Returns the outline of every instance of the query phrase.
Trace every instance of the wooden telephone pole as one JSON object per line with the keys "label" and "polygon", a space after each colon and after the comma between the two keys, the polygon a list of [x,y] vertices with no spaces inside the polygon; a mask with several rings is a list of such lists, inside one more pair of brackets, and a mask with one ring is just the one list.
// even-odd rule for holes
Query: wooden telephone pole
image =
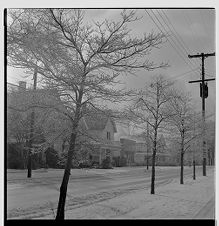
{"label": "wooden telephone pole", "polygon": [[[193,139],[193,146],[192,144],[193,154],[193,180],[197,179],[196,178],[196,174],[195,169],[196,166],[195,165],[196,158],[195,151],[195,142]],[[194,118],[193,121],[194,119],[193,131],[193,135],[195,138],[195,122],[196,118],[195,117],[195,112],[194,114]]]}
{"label": "wooden telephone pole", "polygon": [[[31,151],[33,147],[34,128],[35,116],[35,114],[34,107],[31,113],[30,130],[29,146],[28,157],[28,162],[27,166],[28,170],[27,175],[28,178],[31,178],[32,174],[32,155]],[[33,78],[34,82],[33,91],[34,89],[33,94],[33,99],[34,101],[35,92],[37,84],[37,69],[35,69],[34,72]]]}
{"label": "wooden telephone pole", "polygon": [[208,81],[215,80],[215,78],[211,79],[205,79],[205,73],[204,62],[205,58],[212,56],[215,56],[215,53],[206,53],[208,54],[200,53],[202,54],[192,55],[188,55],[189,58],[201,58],[202,62],[202,78],[201,80],[189,81],[189,83],[195,83],[200,82],[200,95],[202,99],[202,140],[203,158],[203,176],[206,176],[206,154],[207,156],[206,149],[205,132],[205,98],[209,97],[208,96],[208,90],[207,83],[204,82]]}

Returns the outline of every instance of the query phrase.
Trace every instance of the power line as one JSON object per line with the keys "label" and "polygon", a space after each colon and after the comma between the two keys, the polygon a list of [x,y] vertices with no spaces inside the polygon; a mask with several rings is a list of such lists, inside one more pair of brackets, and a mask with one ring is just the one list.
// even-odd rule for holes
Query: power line
{"label": "power line", "polygon": [[[178,51],[173,45],[168,38],[167,36],[166,38],[167,40],[176,52],[183,60],[187,65],[188,65],[186,61],[185,60]],[[155,21],[152,16],[151,16],[147,10],[145,10],[151,19],[157,27],[161,32],[161,33],[165,34],[164,33],[163,31]]]}
{"label": "power line", "polygon": [[[173,26],[173,24],[172,26],[174,30],[174,31],[171,29],[168,23],[172,24],[171,22],[168,17],[168,22],[166,22],[164,18],[158,10],[157,11],[157,12],[162,20],[168,28],[171,33],[175,39],[176,43],[178,43],[178,44],[182,49],[183,50],[184,50],[186,57],[188,54],[188,52],[192,52],[190,50],[188,51],[184,45],[180,39],[179,40],[178,36],[180,37],[177,32],[176,32]],[[191,64],[193,64],[193,66],[196,66],[196,64],[192,62]],[[163,12],[166,17],[167,18],[166,14]],[[175,34],[174,32],[175,31]],[[173,40],[174,42],[174,39]]]}
{"label": "power line", "polygon": [[161,10],[161,11],[167,20],[169,24],[170,24],[174,31],[177,36],[181,42],[182,44],[185,48],[188,53],[188,49],[190,53],[192,51],[190,49],[185,42],[183,40],[179,34],[176,30],[171,21],[164,11],[165,10]]}
{"label": "power line", "polygon": [[[193,70],[193,69],[189,64],[184,58],[178,50],[172,43],[168,37],[166,37],[168,42],[169,42],[172,47],[184,62],[186,64]],[[163,35],[164,33],[163,31],[153,18],[146,9],[145,11],[149,16],[154,23],[161,32]],[[159,19],[157,19],[156,15],[152,12],[155,16],[158,21],[161,25],[161,27],[164,26],[160,23]]]}
{"label": "power line", "polygon": [[[191,29],[190,25],[192,25],[192,22],[188,13],[186,13],[187,15],[185,18],[187,19],[189,23],[188,24],[188,25],[190,29],[193,33],[194,37],[196,37],[196,39],[200,42],[198,43],[202,43],[202,45],[201,47],[202,49],[205,43],[203,43],[203,42],[200,38],[199,36],[195,35],[194,31],[195,30]],[[195,29],[197,34],[198,34],[197,27],[194,27],[194,29]]]}
{"label": "power line", "polygon": [[[187,50],[184,46],[185,45],[182,45],[180,40],[179,40],[177,36],[172,30],[169,25],[169,23],[168,25],[164,18],[158,10],[156,10],[162,20],[168,28],[169,30],[175,38],[179,44],[186,53],[186,55],[188,51]],[[168,22],[170,23],[169,19]],[[164,13],[163,10],[162,12]],[[166,15],[165,13],[164,15]]]}
{"label": "power line", "polygon": [[210,74],[205,72],[205,74],[209,76],[209,77],[213,77],[214,76]]}
{"label": "power line", "polygon": [[[196,36],[194,32],[191,28],[190,26],[191,24],[191,20],[189,23],[187,16],[186,16],[184,11],[183,10],[182,14],[184,18],[185,23],[186,21],[187,26],[189,29],[192,35],[191,37],[193,41],[193,42],[196,46],[197,48],[197,44],[198,42],[194,39],[198,39],[193,37],[197,37]],[[197,49],[199,49],[199,44],[198,47]]]}
{"label": "power line", "polygon": [[[178,45],[177,41],[172,37],[174,36],[170,36],[170,38],[174,44],[178,49],[181,49],[182,55],[183,53],[183,51],[180,45]],[[165,26],[161,23],[159,19],[155,14],[153,11],[154,10],[151,10],[154,15],[163,28],[164,28],[165,32],[167,32],[168,33],[166,29],[165,30]],[[184,59],[187,61],[187,63],[192,70],[192,68],[189,64],[193,65],[193,62],[192,64],[189,60],[188,62],[187,56],[188,55],[186,50],[185,53],[186,57]],[[184,56],[184,55],[181,56],[185,57]],[[173,32],[172,34],[174,35]],[[165,24],[165,21],[164,22]]]}
{"label": "power line", "polygon": [[177,80],[192,72],[193,72],[199,69],[200,68],[198,68],[191,70],[177,75],[173,75],[168,78],[168,79],[172,80],[170,79]]}
{"label": "power line", "polygon": [[202,15],[202,11],[203,10],[199,11],[199,15],[200,15],[202,21],[202,25],[205,25],[203,26],[205,29],[207,33],[208,28],[207,30],[208,25],[207,27],[206,25],[206,22]]}

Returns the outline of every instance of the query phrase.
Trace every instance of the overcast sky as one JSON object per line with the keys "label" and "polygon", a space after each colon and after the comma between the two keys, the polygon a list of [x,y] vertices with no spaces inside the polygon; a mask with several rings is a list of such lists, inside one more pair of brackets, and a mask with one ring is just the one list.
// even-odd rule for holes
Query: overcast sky
{"label": "overcast sky", "polygon": [[[160,49],[155,49],[149,58],[155,62],[168,62],[170,66],[166,69],[156,70],[152,72],[140,71],[136,73],[136,76],[129,76],[124,78],[123,81],[128,88],[142,88],[151,80],[149,79],[155,75],[162,74],[175,81],[177,86],[181,89],[190,92],[195,104],[196,110],[201,110],[201,99],[199,95],[199,84],[189,84],[188,81],[200,79],[201,73],[201,58],[188,58],[188,54],[207,53],[211,53],[215,52],[215,10],[209,9],[142,9],[136,10],[136,15],[142,19],[133,23],[130,27],[133,36],[140,36],[151,31],[169,33],[168,41],[162,45]],[[119,20],[121,9],[90,9],[86,11],[86,21],[92,24],[93,21],[108,19]],[[215,81],[211,81],[208,83],[209,89],[209,96],[206,100],[206,115],[210,115],[215,112],[216,94],[216,89]],[[215,63],[216,62],[215,57],[208,57],[205,61],[205,66],[206,78],[211,78],[216,76]],[[22,79],[23,71],[8,68],[8,81],[16,84]],[[32,80],[28,79],[28,83],[31,84]]]}

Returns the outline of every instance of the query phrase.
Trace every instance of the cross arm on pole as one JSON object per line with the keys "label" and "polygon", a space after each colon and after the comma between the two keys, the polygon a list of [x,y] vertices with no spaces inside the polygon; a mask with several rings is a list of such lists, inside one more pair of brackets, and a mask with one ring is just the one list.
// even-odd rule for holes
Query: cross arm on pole
{"label": "cross arm on pole", "polygon": [[204,54],[205,57],[214,56],[215,56],[215,51],[214,53]]}
{"label": "cross arm on pole", "polygon": [[[196,80],[192,81],[189,81],[189,83],[191,83],[202,82],[202,80]],[[216,79],[214,78],[210,79],[204,79],[204,81],[211,81]]]}
{"label": "cross arm on pole", "polygon": [[198,54],[196,55],[188,55],[189,58],[195,58],[203,56],[199,54]]}
{"label": "cross arm on pole", "polygon": [[215,56],[215,51],[214,53],[210,53],[204,54],[204,53],[193,55],[188,55],[189,58],[191,58],[204,57]]}

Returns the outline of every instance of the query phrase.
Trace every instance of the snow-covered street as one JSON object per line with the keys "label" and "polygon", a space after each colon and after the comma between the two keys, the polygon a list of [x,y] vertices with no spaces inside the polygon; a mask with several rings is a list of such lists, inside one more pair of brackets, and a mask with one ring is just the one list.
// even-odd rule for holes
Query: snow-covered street
{"label": "snow-covered street", "polygon": [[79,208],[71,209],[67,210],[66,215],[66,219],[78,218],[89,219],[99,218],[104,219],[120,218],[131,219],[129,218],[164,219],[210,219],[214,219],[214,193],[213,170],[209,171],[209,176],[205,177],[198,177],[195,181],[190,177],[186,177],[184,185],[180,185],[178,179],[174,179],[171,183],[157,187],[155,195],[149,194],[149,189],[144,189],[144,188],[127,193],[120,196],[90,205]]}
{"label": "snow-covered street", "polygon": [[[206,177],[202,177],[202,171],[201,167],[197,167],[197,176],[196,180],[192,180],[192,168],[185,166],[185,180],[183,185],[179,185],[179,167],[157,167],[156,172],[156,180],[155,195],[150,195],[150,170],[146,171],[144,167],[138,167],[132,168],[127,167],[125,168],[117,168],[110,170],[100,170],[96,169],[86,170],[82,170],[76,169],[72,171],[71,179],[69,184],[66,211],[66,219],[94,219],[98,218],[105,219],[123,218],[127,219],[134,218],[157,219],[169,218],[174,219],[179,218],[188,219],[207,218],[214,219],[214,168],[208,166],[208,173]],[[36,171],[31,179],[27,179],[24,171],[8,171],[7,199],[8,219],[54,219],[56,210],[60,184],[63,170],[49,170],[47,171]]]}

